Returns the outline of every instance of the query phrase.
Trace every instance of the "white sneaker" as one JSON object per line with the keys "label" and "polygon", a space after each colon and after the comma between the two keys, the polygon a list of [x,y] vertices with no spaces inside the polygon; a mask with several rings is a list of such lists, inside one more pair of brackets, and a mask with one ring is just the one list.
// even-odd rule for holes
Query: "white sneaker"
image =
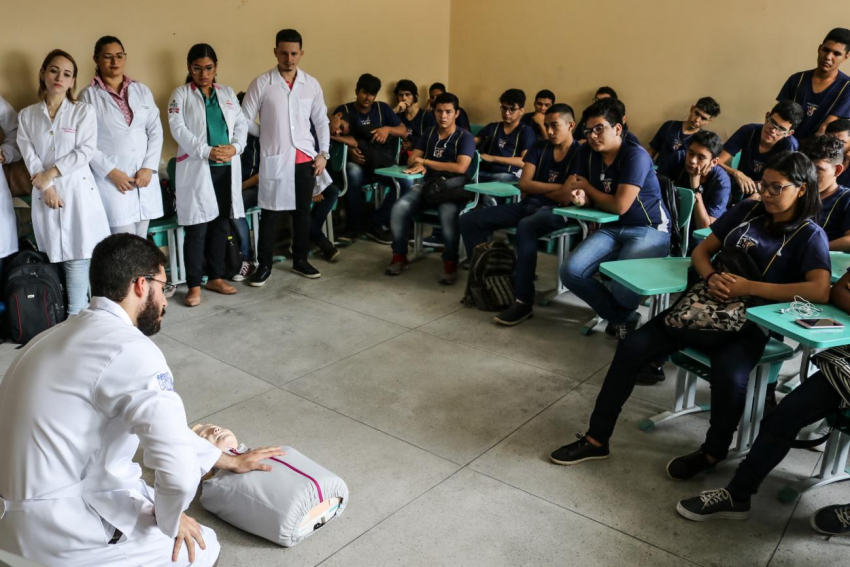
{"label": "white sneaker", "polygon": [[[829,433],[831,428],[826,419],[824,419],[814,430],[809,433],[806,437],[807,440],[813,440],[821,438],[825,436]],[[815,447],[811,448],[812,450],[822,452],[824,451],[827,443],[827,440],[825,442]]]}

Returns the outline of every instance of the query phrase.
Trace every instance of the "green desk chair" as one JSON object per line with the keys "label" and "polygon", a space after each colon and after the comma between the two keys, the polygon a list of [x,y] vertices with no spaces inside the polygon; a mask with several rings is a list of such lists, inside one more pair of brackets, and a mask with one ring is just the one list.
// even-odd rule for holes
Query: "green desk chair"
{"label": "green desk chair", "polygon": [[176,216],[169,219],[158,219],[150,221],[148,229],[148,234],[158,246],[167,245],[169,253],[169,263],[167,281],[172,284],[178,284],[185,283],[186,277],[185,261],[183,252],[184,248],[184,231],[183,227],[179,225]]}

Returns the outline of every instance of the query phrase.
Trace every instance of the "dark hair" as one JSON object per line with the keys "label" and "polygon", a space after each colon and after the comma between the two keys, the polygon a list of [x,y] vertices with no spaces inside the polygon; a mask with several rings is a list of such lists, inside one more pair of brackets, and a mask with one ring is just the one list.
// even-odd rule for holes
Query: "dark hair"
{"label": "dark hair", "polygon": [[713,132],[706,130],[700,130],[689,139],[688,145],[696,143],[706,148],[711,153],[712,159],[716,158],[723,152],[723,143],[719,135]]}
{"label": "dark hair", "polygon": [[720,105],[716,100],[711,97],[702,97],[696,102],[695,107],[699,109],[708,114],[710,118],[714,118],[720,115],[721,111]]}
{"label": "dark hair", "polygon": [[542,99],[550,99],[553,104],[557,101],[554,93],[550,90],[544,89],[538,92],[535,96],[535,101]]}
{"label": "dark hair", "polygon": [[92,254],[89,276],[92,296],[104,297],[115,302],[120,302],[126,298],[130,284],[135,278],[141,275],[149,276],[157,274],[160,268],[166,265],[167,259],[161,250],[152,241],[127,233],[122,233],[109,236],[96,245]]}
{"label": "dark hair", "polygon": [[350,115],[346,110],[342,110],[342,111],[336,113],[342,121],[347,122],[350,126],[351,122],[351,118]]}
{"label": "dark hair", "polygon": [[[96,41],[94,49],[94,58],[99,57],[104,47],[110,44],[116,43],[120,45],[122,50],[125,49],[122,42],[118,38],[114,36],[107,35],[103,36]],[[99,66],[96,66],[95,74],[100,76],[100,71]]]}
{"label": "dark hair", "polygon": [[242,105],[246,93],[245,91],[241,91],[236,95],[237,97],[237,99],[240,105]]}
{"label": "dark hair", "polygon": [[827,124],[825,131],[828,134],[850,131],[850,119],[840,118]]}
{"label": "dark hair", "polygon": [[777,114],[783,119],[792,123],[791,130],[795,129],[802,121],[804,117],[804,112],[801,105],[792,100],[782,100],[775,105],[770,112],[770,115]]}
{"label": "dark hair", "polygon": [[[42,76],[42,73],[46,71],[52,61],[58,57],[63,57],[69,60],[73,66],[73,78],[76,79],[78,72],[78,67],[73,57],[68,53],[60,49],[54,49],[47,54],[41,66],[39,76],[39,82],[38,97],[41,99],[46,91],[46,85]],[[66,91],[66,98],[76,104],[76,100],[72,92],[73,86]]]}
{"label": "dark hair", "polygon": [[823,44],[828,41],[832,41],[836,43],[843,44],[845,47],[845,54],[850,52],[850,30],[843,28],[834,28],[827,34],[822,43]]}
{"label": "dark hair", "polygon": [[301,34],[297,30],[291,29],[283,29],[276,33],[275,46],[276,47],[281,43],[299,43],[299,48],[303,48],[302,38]]}
{"label": "dark hair", "polygon": [[459,101],[458,97],[453,94],[449,92],[443,92],[435,98],[434,105],[434,109],[439,104],[452,104],[456,113],[459,109]]}
{"label": "dark hair", "polygon": [[[818,187],[817,172],[811,160],[801,152],[784,151],[773,156],[764,168],[773,170],[780,174],[791,182],[798,186],[806,185],[806,191],[803,197],[798,200],[794,217],[786,223],[772,227],[769,220],[768,228],[773,232],[789,232],[796,229],[803,221],[817,217],[821,210],[821,202]],[[763,202],[757,206],[764,207]]]}
{"label": "dark hair", "polygon": [[843,142],[831,136],[825,135],[815,135],[804,140],[801,144],[800,151],[809,158],[812,162],[819,161],[826,161],[834,165],[836,165],[843,162],[844,152],[844,146]]}
{"label": "dark hair", "polygon": [[418,102],[418,89],[416,85],[413,81],[406,79],[401,79],[397,84],[393,92],[397,97],[400,91],[405,91],[410,92],[413,96],[415,102]]}
{"label": "dark hair", "polygon": [[603,99],[594,102],[584,110],[582,117],[582,122],[586,122],[589,118],[601,117],[608,121],[610,125],[623,124],[624,108],[622,104],[618,105],[613,103],[612,99]]}
{"label": "dark hair", "polygon": [[366,73],[360,76],[356,84],[356,92],[364,91],[368,94],[375,95],[379,93],[382,84],[380,79],[370,74]]}
{"label": "dark hair", "polygon": [[443,83],[437,82],[434,83],[429,86],[429,95],[431,90],[439,89],[443,92],[446,92],[446,87]]}
{"label": "dark hair", "polygon": [[612,88],[608,86],[602,86],[597,89],[595,96],[597,96],[601,94],[605,94],[609,96],[614,99],[618,98],[616,91]]}
{"label": "dark hair", "polygon": [[499,102],[503,104],[514,105],[514,104],[521,108],[525,107],[526,96],[523,90],[514,88],[504,91],[500,97]]}
{"label": "dark hair", "polygon": [[[199,59],[210,58],[217,66],[217,55],[213,48],[209,44],[203,43],[192,45],[187,55],[187,66],[191,65],[192,62]],[[191,74],[187,74],[186,83],[192,82]]]}
{"label": "dark hair", "polygon": [[570,121],[567,118],[568,116],[570,120],[575,120],[575,115],[573,109],[568,104],[564,103],[555,103],[546,110],[545,115],[553,114],[558,113],[566,122]]}

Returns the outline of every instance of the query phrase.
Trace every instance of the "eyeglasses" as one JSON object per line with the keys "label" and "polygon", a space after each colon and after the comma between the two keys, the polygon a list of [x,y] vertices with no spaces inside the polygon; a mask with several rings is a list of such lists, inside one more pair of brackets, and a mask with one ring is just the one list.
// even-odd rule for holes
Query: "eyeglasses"
{"label": "eyeglasses", "polygon": [[158,280],[151,274],[148,275],[144,274],[136,277],[133,281],[135,283],[138,279],[143,277],[150,281],[161,283],[164,297],[168,298],[172,297],[177,288],[177,286],[164,281]]}
{"label": "eyeglasses", "polygon": [[191,66],[190,70],[194,74],[198,75],[203,72],[212,73],[216,67],[213,65],[209,65],[204,67],[198,66]]}
{"label": "eyeglasses", "polygon": [[794,187],[798,185],[791,183],[783,185],[778,183],[768,183],[760,182],[757,188],[757,192],[761,195],[767,192],[772,196],[779,196],[784,189],[790,187]]}
{"label": "eyeglasses", "polygon": [[773,132],[779,132],[783,134],[783,135],[787,135],[791,130],[784,128],[772,119],[772,117],[768,116],[764,126]]}
{"label": "eyeglasses", "polygon": [[504,105],[500,105],[500,110],[505,113],[508,114],[512,114],[519,111],[521,109],[518,106],[510,107]]}
{"label": "eyeglasses", "polygon": [[592,135],[597,138],[602,135],[606,128],[611,127],[609,123],[600,123],[592,128],[588,128],[583,130],[583,134],[585,138],[590,138],[591,134]]}
{"label": "eyeglasses", "polygon": [[115,54],[101,54],[101,58],[111,63],[115,61],[124,61],[128,55],[124,52],[120,52]]}

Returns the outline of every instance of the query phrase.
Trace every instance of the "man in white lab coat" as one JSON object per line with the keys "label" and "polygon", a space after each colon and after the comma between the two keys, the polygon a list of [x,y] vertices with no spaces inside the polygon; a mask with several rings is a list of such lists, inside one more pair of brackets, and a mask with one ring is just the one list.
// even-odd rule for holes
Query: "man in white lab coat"
{"label": "man in white lab coat", "polygon": [[[165,257],[153,243],[127,233],[107,237],[94,248],[91,264],[92,304],[79,314],[33,338],[21,352],[0,384],[0,515],[0,549],[52,566],[213,565],[220,549],[214,532],[183,513],[194,497],[202,474],[214,467],[240,472],[271,469],[258,461],[282,453],[278,448],[265,448],[237,457],[227,455],[189,430],[182,400],[173,389],[173,379],[162,353],[148,337],[158,332],[172,286],[165,281]],[[144,449],[144,464],[157,472],[153,488],[141,480],[141,467],[131,461],[140,443]]]}
{"label": "man in white lab coat", "polygon": [[[243,113],[252,126],[259,113],[260,119],[259,135],[261,151],[258,200],[261,211],[258,249],[258,268],[249,281],[250,285],[257,287],[264,285],[272,273],[274,239],[282,212],[290,211],[293,222],[293,272],[312,279],[322,276],[307,260],[311,222],[310,211],[312,197],[331,184],[331,179],[325,169],[329,156],[330,139],[327,112],[322,90],[317,80],[297,67],[303,53],[301,36],[296,30],[286,29],[277,33],[274,52],[278,62],[277,66],[259,76],[251,83],[242,103]],[[311,131],[311,121],[318,140],[318,152]]]}

